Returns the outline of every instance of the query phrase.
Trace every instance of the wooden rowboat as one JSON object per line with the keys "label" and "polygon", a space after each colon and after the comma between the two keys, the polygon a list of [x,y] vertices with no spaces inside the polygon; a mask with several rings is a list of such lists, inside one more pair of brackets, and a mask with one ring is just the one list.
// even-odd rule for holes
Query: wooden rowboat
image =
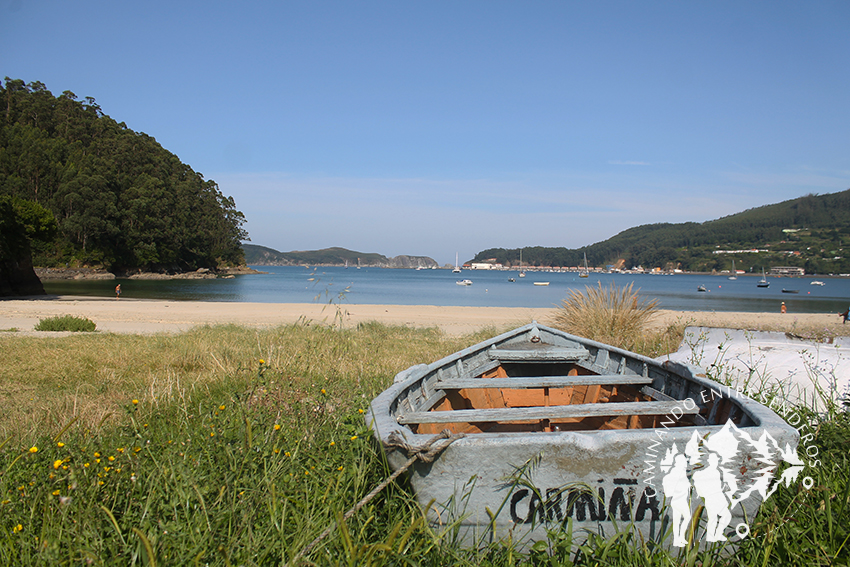
{"label": "wooden rowboat", "polygon": [[[393,385],[373,400],[368,421],[394,470],[402,468],[418,447],[429,443],[439,432],[455,436],[433,462],[416,462],[409,470],[410,482],[432,525],[439,529],[452,528],[461,541],[471,545],[506,538],[522,546],[546,538],[552,527],[571,531],[574,543],[582,541],[590,531],[610,536],[618,530],[637,529],[646,541],[653,539],[669,547],[671,518],[664,492],[665,470],[672,470],[673,458],[688,446],[690,458],[709,452],[707,435],[726,435],[724,446],[760,439],[786,451],[796,451],[798,433],[767,407],[708,379],[697,367],[659,361],[532,323],[461,351],[429,365],[417,365],[398,374]],[[733,470],[741,489],[767,474],[745,450],[734,455]],[[754,517],[762,500],[749,497],[731,510],[730,534]],[[688,476],[701,467],[692,460]],[[695,499],[689,509],[698,509]]]}

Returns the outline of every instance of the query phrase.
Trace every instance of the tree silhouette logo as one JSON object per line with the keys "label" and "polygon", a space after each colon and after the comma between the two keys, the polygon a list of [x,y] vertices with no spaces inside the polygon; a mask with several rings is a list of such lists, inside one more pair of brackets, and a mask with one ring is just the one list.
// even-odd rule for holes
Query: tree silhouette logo
{"label": "tree silhouette logo", "polygon": [[[674,547],[687,546],[687,533],[693,504],[698,504],[701,498],[707,518],[705,538],[709,542],[727,541],[725,533],[732,520],[732,512],[748,498],[759,498],[765,502],[783,482],[787,488],[796,480],[805,465],[788,443],[782,449],[768,432],[763,430],[759,439],[753,439],[747,432],[728,420],[721,430],[703,437],[696,431],[682,450],[674,442],[659,463],[663,490],[669,504],[673,522]],[[747,467],[756,467],[754,474],[746,476],[751,479],[745,483],[741,465],[742,456],[749,456]],[[734,530],[741,539],[749,534],[749,524],[739,523]],[[777,480],[774,476],[783,461],[789,465]],[[812,480],[807,477],[804,482]]]}

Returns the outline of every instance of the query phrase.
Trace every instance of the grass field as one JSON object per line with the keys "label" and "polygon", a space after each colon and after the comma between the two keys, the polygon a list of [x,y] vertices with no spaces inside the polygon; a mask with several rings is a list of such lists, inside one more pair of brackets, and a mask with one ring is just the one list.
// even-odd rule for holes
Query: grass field
{"label": "grass field", "polygon": [[[371,399],[388,385],[397,372],[416,363],[431,362],[497,333],[495,329],[460,338],[426,330],[368,324],[349,329],[300,324],[263,331],[230,326],[207,327],[176,335],[83,334],[57,338],[3,336],[0,357],[0,392],[2,396],[0,467],[0,565],[284,565],[390,473],[362,417]],[[405,482],[393,483],[297,563],[307,565],[844,565],[850,561],[850,486],[848,482],[850,435],[846,411],[836,405],[816,419],[820,466],[806,472],[816,480],[812,489],[780,490],[763,508],[750,537],[733,553],[693,549],[678,555],[648,548],[628,536],[574,547],[559,533],[526,554],[502,543],[476,550],[458,549],[428,527]]]}

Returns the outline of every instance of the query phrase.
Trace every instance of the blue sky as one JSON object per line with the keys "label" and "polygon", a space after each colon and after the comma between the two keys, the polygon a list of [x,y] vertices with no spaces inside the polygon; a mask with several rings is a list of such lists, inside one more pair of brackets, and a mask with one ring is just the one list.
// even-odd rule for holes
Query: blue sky
{"label": "blue sky", "polygon": [[284,251],[340,246],[364,252],[425,255],[447,264],[491,247],[560,246],[575,248],[604,240],[627,228],[647,223],[704,221],[811,193],[828,193],[850,189],[850,2],[407,2],[231,2],[0,0],[0,74],[28,82],[41,80],[56,96],[66,90],[96,99],[105,113],[152,137],[230,194],[245,214],[252,242]]}

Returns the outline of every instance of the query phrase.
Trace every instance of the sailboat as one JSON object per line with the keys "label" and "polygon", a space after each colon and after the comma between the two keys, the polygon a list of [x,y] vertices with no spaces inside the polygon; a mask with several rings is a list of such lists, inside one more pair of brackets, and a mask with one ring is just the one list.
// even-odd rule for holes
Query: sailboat
{"label": "sailboat", "polygon": [[461,273],[462,270],[461,269],[458,264],[458,254],[456,251],[456,260],[454,269],[452,270],[454,274],[455,273]]}
{"label": "sailboat", "polygon": [[520,260],[519,277],[525,277],[526,275],[522,268],[522,248],[520,251]]}
{"label": "sailboat", "polygon": [[736,280],[737,278],[737,273],[735,269],[735,267],[734,258],[732,261],[732,275],[731,275],[727,278],[730,280]]}
{"label": "sailboat", "polygon": [[586,253],[584,253],[584,267],[583,271],[580,272],[579,277],[582,278],[587,278],[589,277],[589,273],[586,255]]}
{"label": "sailboat", "polygon": [[768,288],[770,284],[766,279],[764,269],[762,270],[763,272],[762,279],[757,283],[757,287],[762,288]]}

